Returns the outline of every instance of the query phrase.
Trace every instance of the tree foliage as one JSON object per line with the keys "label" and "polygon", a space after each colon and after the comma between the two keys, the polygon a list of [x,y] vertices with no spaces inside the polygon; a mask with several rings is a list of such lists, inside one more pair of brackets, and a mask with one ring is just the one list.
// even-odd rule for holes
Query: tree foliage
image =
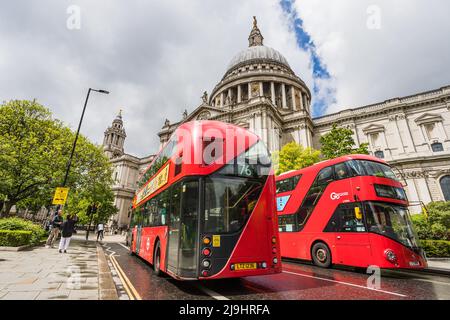
{"label": "tree foliage", "polygon": [[346,155],[351,154],[369,154],[368,147],[368,143],[361,143],[357,149],[353,137],[353,131],[350,129],[342,127],[337,127],[337,125],[333,123],[332,130],[324,135],[320,138],[321,148],[321,152],[325,159],[332,159],[337,157]]}
{"label": "tree foliage", "polygon": [[277,175],[292,170],[298,170],[312,165],[320,161],[320,151],[309,148],[305,148],[295,142],[290,142],[284,146],[279,152],[274,152],[272,156],[273,162],[275,165],[275,171]]}
{"label": "tree foliage", "polygon": [[414,224],[414,227],[420,239],[425,240],[450,240],[450,201],[446,202],[440,201],[442,202],[433,202],[427,205],[428,218],[422,214],[412,215],[412,219]]}
{"label": "tree foliage", "polygon": [[[20,207],[37,208],[50,205],[55,188],[62,185],[63,180],[75,134],[59,120],[53,119],[50,111],[35,101],[19,100],[14,100],[0,105],[0,178],[0,198],[4,201],[7,196],[6,209],[7,214],[13,205]],[[75,200],[95,201],[102,202],[107,207],[112,203],[113,195],[111,190],[112,180],[112,170],[107,158],[103,153],[102,149],[88,141],[84,136],[80,135],[77,144],[68,179],[66,186],[70,188],[68,210],[76,207]]]}

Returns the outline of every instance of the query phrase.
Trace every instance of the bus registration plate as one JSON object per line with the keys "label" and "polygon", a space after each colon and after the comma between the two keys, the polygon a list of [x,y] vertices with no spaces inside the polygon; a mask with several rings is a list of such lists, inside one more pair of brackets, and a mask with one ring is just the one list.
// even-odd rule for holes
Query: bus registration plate
{"label": "bus registration plate", "polygon": [[235,266],[235,270],[252,270],[257,269],[257,264],[255,263],[236,263]]}

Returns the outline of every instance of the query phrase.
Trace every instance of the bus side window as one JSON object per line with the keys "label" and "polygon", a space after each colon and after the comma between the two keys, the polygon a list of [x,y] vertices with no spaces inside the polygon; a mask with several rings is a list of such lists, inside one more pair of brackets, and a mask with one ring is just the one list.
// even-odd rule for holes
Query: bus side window
{"label": "bus side window", "polygon": [[316,184],[319,186],[327,185],[329,183],[333,181],[333,167],[325,167],[327,168],[323,168],[319,173],[317,177]]}
{"label": "bus side window", "polygon": [[308,219],[322,195],[325,189],[333,180],[333,173],[334,171],[332,166],[321,169],[316,178],[305,197],[297,213],[298,232],[302,229]]}
{"label": "bus side window", "polygon": [[353,175],[350,170],[350,169],[347,164],[347,162],[342,162],[344,163],[339,163],[334,166],[336,180],[339,180],[348,178],[353,176]]}

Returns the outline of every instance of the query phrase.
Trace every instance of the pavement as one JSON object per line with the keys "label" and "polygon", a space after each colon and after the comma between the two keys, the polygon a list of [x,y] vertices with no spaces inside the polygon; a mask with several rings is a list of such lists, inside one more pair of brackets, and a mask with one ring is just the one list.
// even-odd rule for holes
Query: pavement
{"label": "pavement", "polygon": [[[73,236],[66,254],[58,252],[57,246],[58,242],[55,243],[55,248],[46,248],[42,245],[34,247],[24,251],[8,252],[0,251],[0,300],[79,300],[118,299],[117,289],[111,273],[110,267],[102,248],[95,240],[85,241],[85,235],[81,233]],[[117,236],[106,237],[104,241],[120,241]]]}
{"label": "pavement", "polygon": [[431,270],[433,270],[447,272],[450,274],[450,258],[428,258],[427,260],[428,264],[428,268]]}

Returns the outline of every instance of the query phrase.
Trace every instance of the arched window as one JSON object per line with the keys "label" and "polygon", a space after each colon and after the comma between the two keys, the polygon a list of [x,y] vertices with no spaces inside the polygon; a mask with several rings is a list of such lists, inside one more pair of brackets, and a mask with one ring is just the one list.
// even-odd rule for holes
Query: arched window
{"label": "arched window", "polygon": [[445,201],[450,201],[450,175],[446,175],[448,176],[445,176],[440,179],[440,183],[441,189],[443,193]]}

